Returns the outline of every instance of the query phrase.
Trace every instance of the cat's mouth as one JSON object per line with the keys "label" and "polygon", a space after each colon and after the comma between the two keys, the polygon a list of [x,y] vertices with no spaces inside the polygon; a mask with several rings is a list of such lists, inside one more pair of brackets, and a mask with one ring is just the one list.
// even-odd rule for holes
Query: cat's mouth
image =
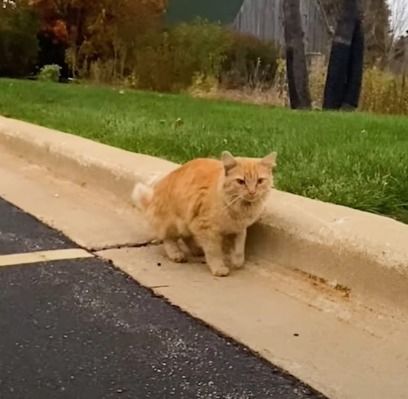
{"label": "cat's mouth", "polygon": [[246,198],[242,198],[242,203],[245,205],[250,205],[254,204],[254,203],[259,201],[259,198],[257,197],[244,197]]}
{"label": "cat's mouth", "polygon": [[243,197],[239,196],[241,197],[237,197],[231,201],[227,202],[226,203],[226,208],[230,208],[230,207],[235,205],[233,204],[240,206],[247,206],[245,207],[253,206],[254,204],[259,202],[260,198],[259,196]]}

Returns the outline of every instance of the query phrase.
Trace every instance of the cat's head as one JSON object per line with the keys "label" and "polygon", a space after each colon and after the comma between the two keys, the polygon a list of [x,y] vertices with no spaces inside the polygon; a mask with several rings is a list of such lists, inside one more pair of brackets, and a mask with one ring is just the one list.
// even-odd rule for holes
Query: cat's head
{"label": "cat's head", "polygon": [[260,159],[250,158],[240,158],[232,156],[230,152],[224,151],[221,158],[224,166],[225,176],[223,187],[225,194],[232,199],[240,199],[249,203],[254,203],[265,199],[273,185],[273,170],[276,165],[277,154],[274,152]]}

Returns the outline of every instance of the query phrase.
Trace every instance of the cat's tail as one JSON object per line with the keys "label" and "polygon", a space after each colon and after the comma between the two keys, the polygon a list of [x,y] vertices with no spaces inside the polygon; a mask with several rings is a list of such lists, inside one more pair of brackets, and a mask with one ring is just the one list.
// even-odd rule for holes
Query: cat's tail
{"label": "cat's tail", "polygon": [[131,196],[132,202],[139,211],[145,212],[149,206],[153,197],[154,192],[154,188],[159,181],[163,178],[163,174],[159,173],[154,173],[147,179],[146,183],[136,183]]}
{"label": "cat's tail", "polygon": [[144,212],[146,211],[151,202],[153,195],[153,188],[143,183],[137,183],[134,188],[131,196],[132,202],[139,211]]}

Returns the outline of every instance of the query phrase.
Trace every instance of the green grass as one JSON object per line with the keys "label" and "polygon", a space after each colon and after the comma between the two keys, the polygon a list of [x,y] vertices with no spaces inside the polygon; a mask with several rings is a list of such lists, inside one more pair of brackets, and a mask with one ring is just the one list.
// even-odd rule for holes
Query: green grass
{"label": "green grass", "polygon": [[[0,114],[55,128],[128,150],[155,155],[179,162],[200,156],[218,156],[222,150],[227,149],[238,155],[261,156],[272,150],[278,151],[277,186],[282,190],[371,212],[387,215],[408,223],[408,117],[385,117],[353,113],[297,112],[283,109],[195,99],[185,96],[168,95],[127,91],[123,95],[116,89],[77,85],[68,85],[1,79],[0,84]],[[176,122],[179,117],[182,123]]]}

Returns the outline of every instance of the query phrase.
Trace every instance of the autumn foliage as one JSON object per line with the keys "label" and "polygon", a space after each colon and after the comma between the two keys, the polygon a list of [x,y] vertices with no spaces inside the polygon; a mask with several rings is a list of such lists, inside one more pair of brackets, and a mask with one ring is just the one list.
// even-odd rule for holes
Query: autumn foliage
{"label": "autumn foliage", "polygon": [[38,14],[41,25],[40,35],[48,38],[56,45],[65,46],[67,55],[67,60],[74,75],[88,75],[94,62],[104,62],[111,61],[111,71],[113,75],[122,75],[137,42],[151,30],[157,28],[160,24],[165,7],[165,0],[102,0],[98,1],[80,0],[31,0],[30,5]]}
{"label": "autumn foliage", "polygon": [[[6,11],[20,18],[24,10],[37,19],[36,27],[26,34],[31,36],[31,60],[37,58],[37,70],[32,70],[32,62],[25,70],[39,76],[49,76],[43,73],[43,66],[61,66],[61,78],[71,77],[91,80],[97,83],[118,83],[137,88],[164,91],[178,91],[186,89],[198,81],[221,83],[226,86],[240,86],[260,81],[269,85],[273,80],[276,67],[277,52],[273,43],[263,43],[258,39],[234,33],[226,27],[200,19],[172,26],[165,26],[163,15],[167,5],[165,0],[13,0],[14,6],[8,6]],[[13,59],[28,58],[18,53],[17,48],[9,64],[9,70],[14,70]],[[22,23],[15,27],[21,32]]]}

